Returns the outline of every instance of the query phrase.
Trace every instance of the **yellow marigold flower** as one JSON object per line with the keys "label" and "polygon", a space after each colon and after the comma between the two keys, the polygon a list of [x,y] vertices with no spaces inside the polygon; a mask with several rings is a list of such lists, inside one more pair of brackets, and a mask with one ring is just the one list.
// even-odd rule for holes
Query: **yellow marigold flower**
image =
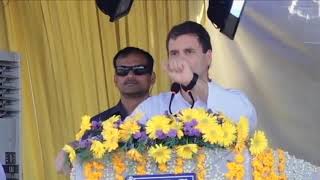
{"label": "yellow marigold flower", "polygon": [[279,176],[280,174],[279,178],[282,179],[286,179],[285,169],[286,167],[286,159],[284,151],[281,149],[279,149],[277,150],[278,154],[278,166]]}
{"label": "yellow marigold flower", "polygon": [[103,129],[102,133],[101,131],[101,135],[102,135],[104,140],[106,140],[107,138],[111,139],[108,137],[112,137],[117,136],[118,138],[119,134],[119,130],[115,128],[110,128],[108,129]]}
{"label": "yellow marigold flower", "polygon": [[182,128],[183,130],[183,123],[175,120],[172,120],[170,123],[170,130],[176,130],[177,134],[177,136],[179,139],[183,137],[184,135]]}
{"label": "yellow marigold flower", "polygon": [[143,113],[139,112],[136,113],[136,114],[129,116],[126,118],[124,123],[120,125],[120,137],[121,141],[128,141],[132,135],[140,131],[140,127],[138,123],[139,120],[143,117]]}
{"label": "yellow marigold flower", "polygon": [[122,141],[128,141],[131,136],[132,135],[140,131],[140,127],[137,122],[133,119],[128,119],[130,120],[126,120],[123,124],[120,125],[120,136]]}
{"label": "yellow marigold flower", "polygon": [[103,143],[106,149],[106,151],[110,152],[114,150],[118,147],[119,137],[119,133],[118,129],[112,128],[108,130],[103,130],[102,134],[105,140],[104,143]]}
{"label": "yellow marigold flower", "polygon": [[128,157],[134,160],[135,161],[141,161],[143,157],[139,152],[138,150],[137,152],[137,150],[133,148],[134,149],[130,149],[127,153]]}
{"label": "yellow marigold flower", "polygon": [[203,136],[202,136],[205,142],[210,142],[208,143],[214,144],[218,143],[218,142],[222,137],[223,139],[223,134],[224,136],[221,126],[217,125],[212,125],[214,126],[210,126],[205,129],[204,128]]}
{"label": "yellow marigold flower", "polygon": [[114,128],[114,124],[121,119],[120,116],[121,115],[115,115],[111,116],[111,117],[104,121],[103,121],[102,125],[104,130],[105,129]]}
{"label": "yellow marigold flower", "polygon": [[119,130],[119,138],[121,142],[125,142],[129,140],[131,136],[132,135],[128,132],[123,130]]}
{"label": "yellow marigold flower", "polygon": [[183,166],[184,168],[184,159],[180,157],[177,157],[175,161],[176,161],[175,166],[174,174],[175,173],[176,174],[183,173],[183,168],[184,170]]}
{"label": "yellow marigold flower", "polygon": [[104,167],[105,167],[103,163],[93,161],[93,162],[86,163],[84,166],[84,175],[86,179],[95,180],[101,179],[104,175],[103,171]]}
{"label": "yellow marigold flower", "polygon": [[243,116],[241,116],[237,127],[238,136],[238,140],[242,141],[246,141],[248,137],[249,131],[249,122],[247,118]]}
{"label": "yellow marigold flower", "polygon": [[152,140],[157,138],[156,134],[158,130],[160,130],[164,132],[164,133],[168,133],[170,129],[170,124],[169,126],[170,120],[168,117],[161,115],[156,115],[158,116],[153,116],[146,124],[146,132]]}
{"label": "yellow marigold flower", "polygon": [[243,163],[244,161],[245,160],[243,155],[241,154],[237,154],[235,157],[235,162],[238,163]]}
{"label": "yellow marigold flower", "polygon": [[176,150],[177,150],[177,154],[178,156],[183,158],[184,159],[191,159],[193,154],[198,152],[198,148],[197,144],[185,144],[187,145],[182,145],[177,147]]}
{"label": "yellow marigold flower", "polygon": [[246,147],[247,146],[243,143],[245,142],[239,142],[239,140],[234,148],[234,151],[237,153],[242,153],[243,151]]}
{"label": "yellow marigold flower", "polygon": [[236,127],[230,122],[226,122],[222,124],[222,128],[223,134],[222,138],[218,140],[219,144],[225,147],[229,147],[236,139]]}
{"label": "yellow marigold flower", "polygon": [[229,172],[224,175],[228,178],[226,179],[243,179],[245,171],[244,167],[243,166],[243,165],[232,162],[227,164],[228,171]]}
{"label": "yellow marigold flower", "polygon": [[254,158],[251,162],[252,166],[257,169],[262,169],[263,166],[259,160],[255,159]]}
{"label": "yellow marigold flower", "polygon": [[207,112],[203,111],[199,111],[196,118],[198,123],[195,128],[199,130],[202,134],[206,128],[210,126],[217,125],[217,117],[212,115],[213,114],[208,114]]}
{"label": "yellow marigold flower", "polygon": [[80,128],[82,130],[87,130],[91,129],[91,122],[90,121],[91,117],[87,115],[83,116],[82,115],[82,120]]}
{"label": "yellow marigold flower", "polygon": [[118,148],[118,146],[119,146],[117,142],[113,141],[115,142],[110,141],[112,142],[105,141],[103,144],[104,145],[107,152],[110,152]]}
{"label": "yellow marigold flower", "polygon": [[74,149],[69,145],[65,145],[63,148],[63,152],[64,150],[67,154],[68,153],[69,160],[72,162],[76,159],[76,153]]}
{"label": "yellow marigold flower", "polygon": [[83,136],[85,132],[84,130],[80,130],[76,135],[76,140],[79,141]]}
{"label": "yellow marigold flower", "polygon": [[171,150],[166,146],[162,146],[162,144],[158,145],[157,143],[156,145],[150,148],[148,152],[151,157],[155,159],[156,162],[160,164],[165,163],[170,160],[171,154]]}
{"label": "yellow marigold flower", "polygon": [[139,164],[142,162],[138,162],[140,163],[136,166],[136,171],[137,175],[145,175],[146,173],[146,166],[145,168],[146,164],[146,163],[143,162],[143,164]]}
{"label": "yellow marigold flower", "polygon": [[166,163],[160,163],[158,166],[160,172],[167,172],[168,171],[168,167]]}
{"label": "yellow marigold flower", "polygon": [[86,130],[90,130],[91,128],[91,123],[90,121],[91,117],[87,115],[83,116],[82,115],[82,119],[79,132],[76,135],[76,140],[78,140],[79,141],[82,137],[86,131]]}
{"label": "yellow marigold flower", "polygon": [[266,137],[265,136],[264,132],[260,131],[256,131],[254,134],[253,138],[250,139],[250,146],[249,151],[250,149],[251,154],[256,155],[262,152],[266,149],[268,145],[268,141]]}
{"label": "yellow marigold flower", "polygon": [[115,178],[113,179],[119,180],[123,179],[124,180],[124,178],[123,174],[127,167],[124,161],[119,153],[115,153],[112,158],[112,163],[114,167],[115,174]]}
{"label": "yellow marigold flower", "polygon": [[205,165],[204,167],[206,157],[205,152],[204,154],[202,150],[199,154],[198,152],[197,161],[197,166],[196,164],[197,170],[197,179],[200,180],[204,180],[206,175],[206,170]]}
{"label": "yellow marigold flower", "polygon": [[185,122],[189,122],[193,120],[197,120],[198,119],[200,114],[204,111],[205,111],[204,109],[196,108],[194,109],[188,108],[183,110],[182,109],[181,113],[178,114],[178,117],[181,121]]}
{"label": "yellow marigold flower", "polygon": [[101,158],[102,158],[106,150],[105,147],[105,145],[99,141],[95,140],[93,140],[92,143],[90,150],[92,151],[94,158],[100,159]]}

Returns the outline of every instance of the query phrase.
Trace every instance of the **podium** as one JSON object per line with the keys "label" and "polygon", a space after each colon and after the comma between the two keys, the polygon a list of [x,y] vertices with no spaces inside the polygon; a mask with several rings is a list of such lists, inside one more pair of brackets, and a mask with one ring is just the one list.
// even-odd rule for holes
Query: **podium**
{"label": "podium", "polygon": [[[320,180],[320,168],[302,160],[298,159],[281,149],[274,150],[268,146],[268,141],[263,131],[256,131],[250,135],[248,121],[245,117],[241,117],[238,123],[221,114],[212,113],[203,109],[189,109],[186,117],[182,112],[178,116],[160,115],[153,117],[145,124],[140,124],[141,115],[137,114],[128,118],[123,122],[119,121],[120,117],[114,116],[103,122],[90,122],[90,117],[85,115],[82,119],[81,128],[76,137],[78,143],[73,147],[67,145],[63,148],[69,155],[69,159],[73,164],[73,168],[69,178],[76,180],[89,179],[120,180],[128,179],[132,180],[137,179],[143,180],[150,179],[171,179],[188,174],[192,178],[199,180],[226,179],[301,179]],[[80,138],[87,132],[93,134],[85,139]]]}
{"label": "podium", "polygon": [[[206,156],[205,167],[206,174],[204,179],[209,180],[216,179],[214,180],[224,179],[228,179],[224,176],[227,172],[226,164],[234,159],[234,153],[221,149],[207,149],[203,151]],[[320,178],[320,168],[302,160],[298,159],[291,155],[286,152],[287,163],[286,164],[286,175],[287,179],[319,180]],[[175,171],[176,159],[173,157],[168,163],[168,170],[164,172],[159,171],[157,164],[150,158],[148,158],[148,162],[146,166],[146,174],[149,175],[155,175],[153,176],[149,176],[141,177],[141,180],[152,179],[156,179],[154,176],[159,175],[175,175]],[[103,170],[104,174],[102,179],[107,180],[112,180],[116,179],[114,166],[111,161],[111,155],[106,157],[102,160],[98,160],[98,162],[103,162],[105,166]],[[128,159],[124,159],[124,162],[127,168],[125,170],[122,174],[122,179],[134,180],[131,176],[137,175],[136,168],[137,162]],[[85,180],[84,169],[84,165],[77,162],[74,166],[70,175],[70,180]],[[199,172],[197,169],[197,161],[196,157],[193,159],[185,161],[183,167],[183,174],[187,174],[194,173],[196,177]],[[246,152],[245,175],[243,179],[247,180],[254,179],[252,175],[251,159],[253,159],[248,152]],[[168,176],[167,179],[175,180],[174,176]],[[278,159],[278,155],[274,151],[276,158],[274,159]],[[183,179],[190,180],[185,178]],[[278,167],[278,163],[276,166]]]}

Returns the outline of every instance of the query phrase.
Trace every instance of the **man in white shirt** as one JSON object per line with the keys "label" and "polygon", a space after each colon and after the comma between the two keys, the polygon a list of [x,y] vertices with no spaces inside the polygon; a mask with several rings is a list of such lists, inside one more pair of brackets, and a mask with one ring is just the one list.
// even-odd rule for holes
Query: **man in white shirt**
{"label": "man in white shirt", "polygon": [[252,130],[256,127],[257,119],[255,108],[245,95],[241,91],[235,90],[225,89],[209,79],[208,72],[212,59],[212,48],[209,35],[203,26],[195,22],[189,21],[184,22],[184,23],[174,26],[169,33],[167,37],[167,43],[168,61],[164,66],[165,70],[172,82],[178,83],[182,87],[172,101],[171,109],[169,110],[169,106],[172,92],[162,93],[157,96],[152,96],[139,105],[135,111],[139,111],[145,113],[145,117],[140,122],[144,123],[154,115],[163,114],[171,110],[172,110],[172,113],[176,113],[183,109],[191,107],[193,102],[189,92],[193,95],[194,99],[194,107],[200,107],[210,109],[215,112],[221,112],[223,113],[235,121],[239,120],[241,116],[246,116],[250,122],[250,130]]}

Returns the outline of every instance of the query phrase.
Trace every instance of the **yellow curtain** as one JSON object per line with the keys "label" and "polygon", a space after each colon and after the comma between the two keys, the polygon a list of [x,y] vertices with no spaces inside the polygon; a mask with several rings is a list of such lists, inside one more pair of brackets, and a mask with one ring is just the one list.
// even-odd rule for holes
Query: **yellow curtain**
{"label": "yellow curtain", "polygon": [[5,28],[6,26],[5,19],[4,8],[4,4],[2,3],[0,3],[0,52],[1,50],[4,51],[8,51],[9,49],[8,44],[7,31],[6,33],[7,29]]}
{"label": "yellow curtain", "polygon": [[85,114],[93,115],[110,107],[118,101],[119,97],[118,90],[114,87],[113,78],[112,58],[119,49],[128,46],[137,46],[147,50],[153,55],[156,61],[155,68],[157,75],[157,82],[153,89],[154,94],[168,89],[168,77],[160,75],[161,67],[161,61],[166,59],[165,41],[167,32],[173,25],[186,20],[193,20],[202,21],[204,13],[204,1],[158,0],[151,1],[135,0],[128,16],[114,23],[109,22],[109,17],[101,13],[95,6],[95,1],[2,1],[0,16],[0,23],[1,27],[0,34],[0,48],[21,53],[22,103],[22,146],[23,178],[35,180],[54,179],[61,179],[65,177],[57,175],[54,165],[54,159],[63,144],[72,140],[79,127],[81,116]]}

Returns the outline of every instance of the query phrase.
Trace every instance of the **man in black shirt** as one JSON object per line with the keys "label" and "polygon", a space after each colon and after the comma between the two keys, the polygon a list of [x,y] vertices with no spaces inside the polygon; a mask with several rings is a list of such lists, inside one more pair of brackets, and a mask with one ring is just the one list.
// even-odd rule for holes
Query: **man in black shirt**
{"label": "man in black shirt", "polygon": [[151,55],[147,52],[141,49],[133,47],[126,47],[118,52],[115,56],[113,60],[113,65],[115,69],[114,81],[116,86],[119,90],[121,95],[120,100],[117,105],[91,118],[92,121],[103,121],[107,119],[113,115],[120,115],[122,120],[126,117],[144,100],[149,97],[151,88],[155,81],[155,74],[153,71],[153,65],[154,61]]}
{"label": "man in black shirt", "polygon": [[[143,101],[149,97],[151,90],[151,88],[155,81],[155,74],[153,71],[153,67],[154,61],[152,56],[147,52],[141,49],[134,47],[126,47],[118,52],[113,59],[113,65],[115,69],[114,82],[120,93],[120,99],[117,105],[108,109],[107,110],[92,117],[90,121],[95,121],[97,122],[104,121],[114,115],[119,115],[123,121],[128,115],[132,113],[135,108]],[[60,173],[68,174],[71,169],[66,163],[66,154],[64,151],[60,151],[56,159],[56,170]],[[96,134],[89,131],[85,133],[82,139],[85,139]]]}

